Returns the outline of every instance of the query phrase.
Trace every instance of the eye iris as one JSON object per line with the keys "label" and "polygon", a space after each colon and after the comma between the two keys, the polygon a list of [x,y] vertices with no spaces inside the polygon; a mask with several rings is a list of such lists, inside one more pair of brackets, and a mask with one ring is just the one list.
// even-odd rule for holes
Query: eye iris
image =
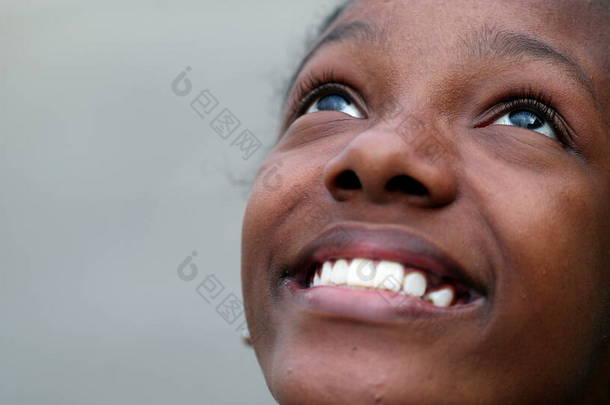
{"label": "eye iris", "polygon": [[352,104],[343,97],[339,95],[330,95],[320,99],[317,103],[317,107],[319,111],[329,111],[342,110]]}
{"label": "eye iris", "polygon": [[512,112],[509,116],[510,122],[516,126],[532,130],[543,128],[544,122],[534,113],[524,110]]}

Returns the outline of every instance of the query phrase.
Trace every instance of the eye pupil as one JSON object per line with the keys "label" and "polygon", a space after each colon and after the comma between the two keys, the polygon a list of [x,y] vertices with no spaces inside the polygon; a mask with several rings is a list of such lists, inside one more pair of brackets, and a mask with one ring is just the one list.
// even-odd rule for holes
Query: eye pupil
{"label": "eye pupil", "polygon": [[539,116],[532,112],[525,110],[521,110],[519,111],[515,111],[510,114],[509,118],[512,124],[523,128],[533,130],[543,128],[544,124],[543,120]]}
{"label": "eye pupil", "polygon": [[341,110],[351,105],[351,103],[343,97],[339,95],[331,95],[321,98],[317,103],[317,109],[320,111],[330,111]]}

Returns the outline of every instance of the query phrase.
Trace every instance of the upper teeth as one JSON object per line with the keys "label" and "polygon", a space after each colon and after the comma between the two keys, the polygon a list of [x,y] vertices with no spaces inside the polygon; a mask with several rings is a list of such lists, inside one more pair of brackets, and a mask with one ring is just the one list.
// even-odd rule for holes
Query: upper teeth
{"label": "upper teeth", "polygon": [[321,268],[317,270],[314,276],[312,287],[321,286],[341,286],[385,290],[421,298],[439,307],[446,307],[451,305],[455,299],[455,292],[453,286],[447,285],[426,294],[428,286],[428,281],[425,273],[415,269],[407,269],[400,263],[388,261],[375,262],[371,260],[358,258],[350,260],[340,259],[335,262],[329,261],[324,262]]}

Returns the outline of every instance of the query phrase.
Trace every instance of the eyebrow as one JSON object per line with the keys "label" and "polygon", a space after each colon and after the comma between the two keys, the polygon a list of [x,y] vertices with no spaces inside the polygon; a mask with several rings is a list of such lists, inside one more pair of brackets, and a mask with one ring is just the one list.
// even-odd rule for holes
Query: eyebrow
{"label": "eyebrow", "polygon": [[351,41],[362,41],[379,42],[381,32],[366,22],[361,20],[358,20],[338,25],[327,34],[320,39],[307,54],[303,59],[289,81],[289,85],[286,91],[285,98],[286,99],[298,76],[305,66],[319,51],[319,50],[332,43]]}
{"label": "eyebrow", "polygon": [[[458,52],[465,57],[474,57],[492,59],[510,58],[519,60],[526,58],[548,62],[560,67],[585,89],[596,104],[598,103],[592,82],[581,66],[574,58],[543,41],[527,34],[497,29],[487,26],[460,38]],[[359,20],[338,25],[322,38],[305,57],[292,77],[285,95],[286,100],[298,76],[306,64],[318,53],[320,49],[332,43],[351,41],[379,43],[386,39],[382,31],[365,21]]]}
{"label": "eyebrow", "polygon": [[543,41],[527,34],[485,27],[472,33],[467,37],[461,37],[459,49],[464,56],[479,58],[511,58],[519,61],[523,58],[545,61],[562,68],[588,92],[593,100],[597,100],[592,82],[582,67],[574,58]]}

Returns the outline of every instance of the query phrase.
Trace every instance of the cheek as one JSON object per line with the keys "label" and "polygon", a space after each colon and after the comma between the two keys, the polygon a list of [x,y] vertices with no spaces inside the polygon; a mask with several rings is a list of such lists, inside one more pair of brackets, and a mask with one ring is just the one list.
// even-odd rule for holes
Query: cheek
{"label": "cheek", "polygon": [[600,201],[600,197],[582,183],[563,181],[557,184],[543,185],[534,183],[531,187],[524,187],[522,182],[518,191],[498,193],[495,211],[502,214],[496,217],[499,233],[509,266],[512,270],[501,274],[508,281],[518,283],[526,299],[531,298],[532,303],[538,302],[541,297],[548,297],[554,300],[552,304],[562,307],[570,306],[581,298],[598,296],[601,291],[604,263],[600,259],[603,255],[603,244],[601,238],[604,228],[600,221],[601,206],[590,201]]}
{"label": "cheek", "polygon": [[[253,347],[263,370],[267,369],[268,359],[268,351],[264,348],[269,347],[274,338],[273,334],[274,329],[270,310],[265,310],[270,304],[267,287],[270,282],[269,274],[265,270],[269,268],[270,258],[264,248],[266,240],[271,231],[269,227],[269,216],[279,204],[277,196],[270,191],[269,187],[262,187],[260,174],[250,195],[244,217],[242,233],[241,273],[245,312],[251,339]],[[282,188],[278,186],[278,190]]]}
{"label": "cheek", "polygon": [[[604,237],[608,224],[607,216],[602,215],[608,196],[603,194],[604,186],[595,182],[591,174],[569,168],[550,167],[548,171],[534,172],[509,169],[505,166],[497,166],[483,179],[479,179],[478,190],[486,190],[480,198],[481,210],[487,219],[500,250],[496,274],[498,288],[494,291],[495,313],[491,328],[494,345],[504,346],[504,358],[508,361],[516,357],[535,359],[549,373],[564,377],[579,371],[584,373],[589,365],[588,360],[601,342],[601,330],[607,317],[607,299],[608,272],[604,258],[607,254],[608,242]],[[497,346],[489,350],[498,350]]]}
{"label": "cheek", "polygon": [[[270,155],[258,174],[251,192],[244,217],[242,233],[242,287],[248,323],[257,353],[264,369],[269,355],[278,337],[279,326],[272,310],[273,291],[271,286],[277,283],[282,264],[285,263],[285,257],[293,257],[295,253],[281,247],[299,246],[290,242],[292,238],[305,239],[308,228],[314,231],[318,229],[314,223],[324,223],[323,211],[319,201],[308,197],[314,193],[320,194],[319,178],[321,169],[311,158],[307,159],[302,153],[283,153],[275,152]],[[299,232],[296,236],[292,231],[295,224],[299,224]],[[276,254],[271,254],[272,249]]]}

